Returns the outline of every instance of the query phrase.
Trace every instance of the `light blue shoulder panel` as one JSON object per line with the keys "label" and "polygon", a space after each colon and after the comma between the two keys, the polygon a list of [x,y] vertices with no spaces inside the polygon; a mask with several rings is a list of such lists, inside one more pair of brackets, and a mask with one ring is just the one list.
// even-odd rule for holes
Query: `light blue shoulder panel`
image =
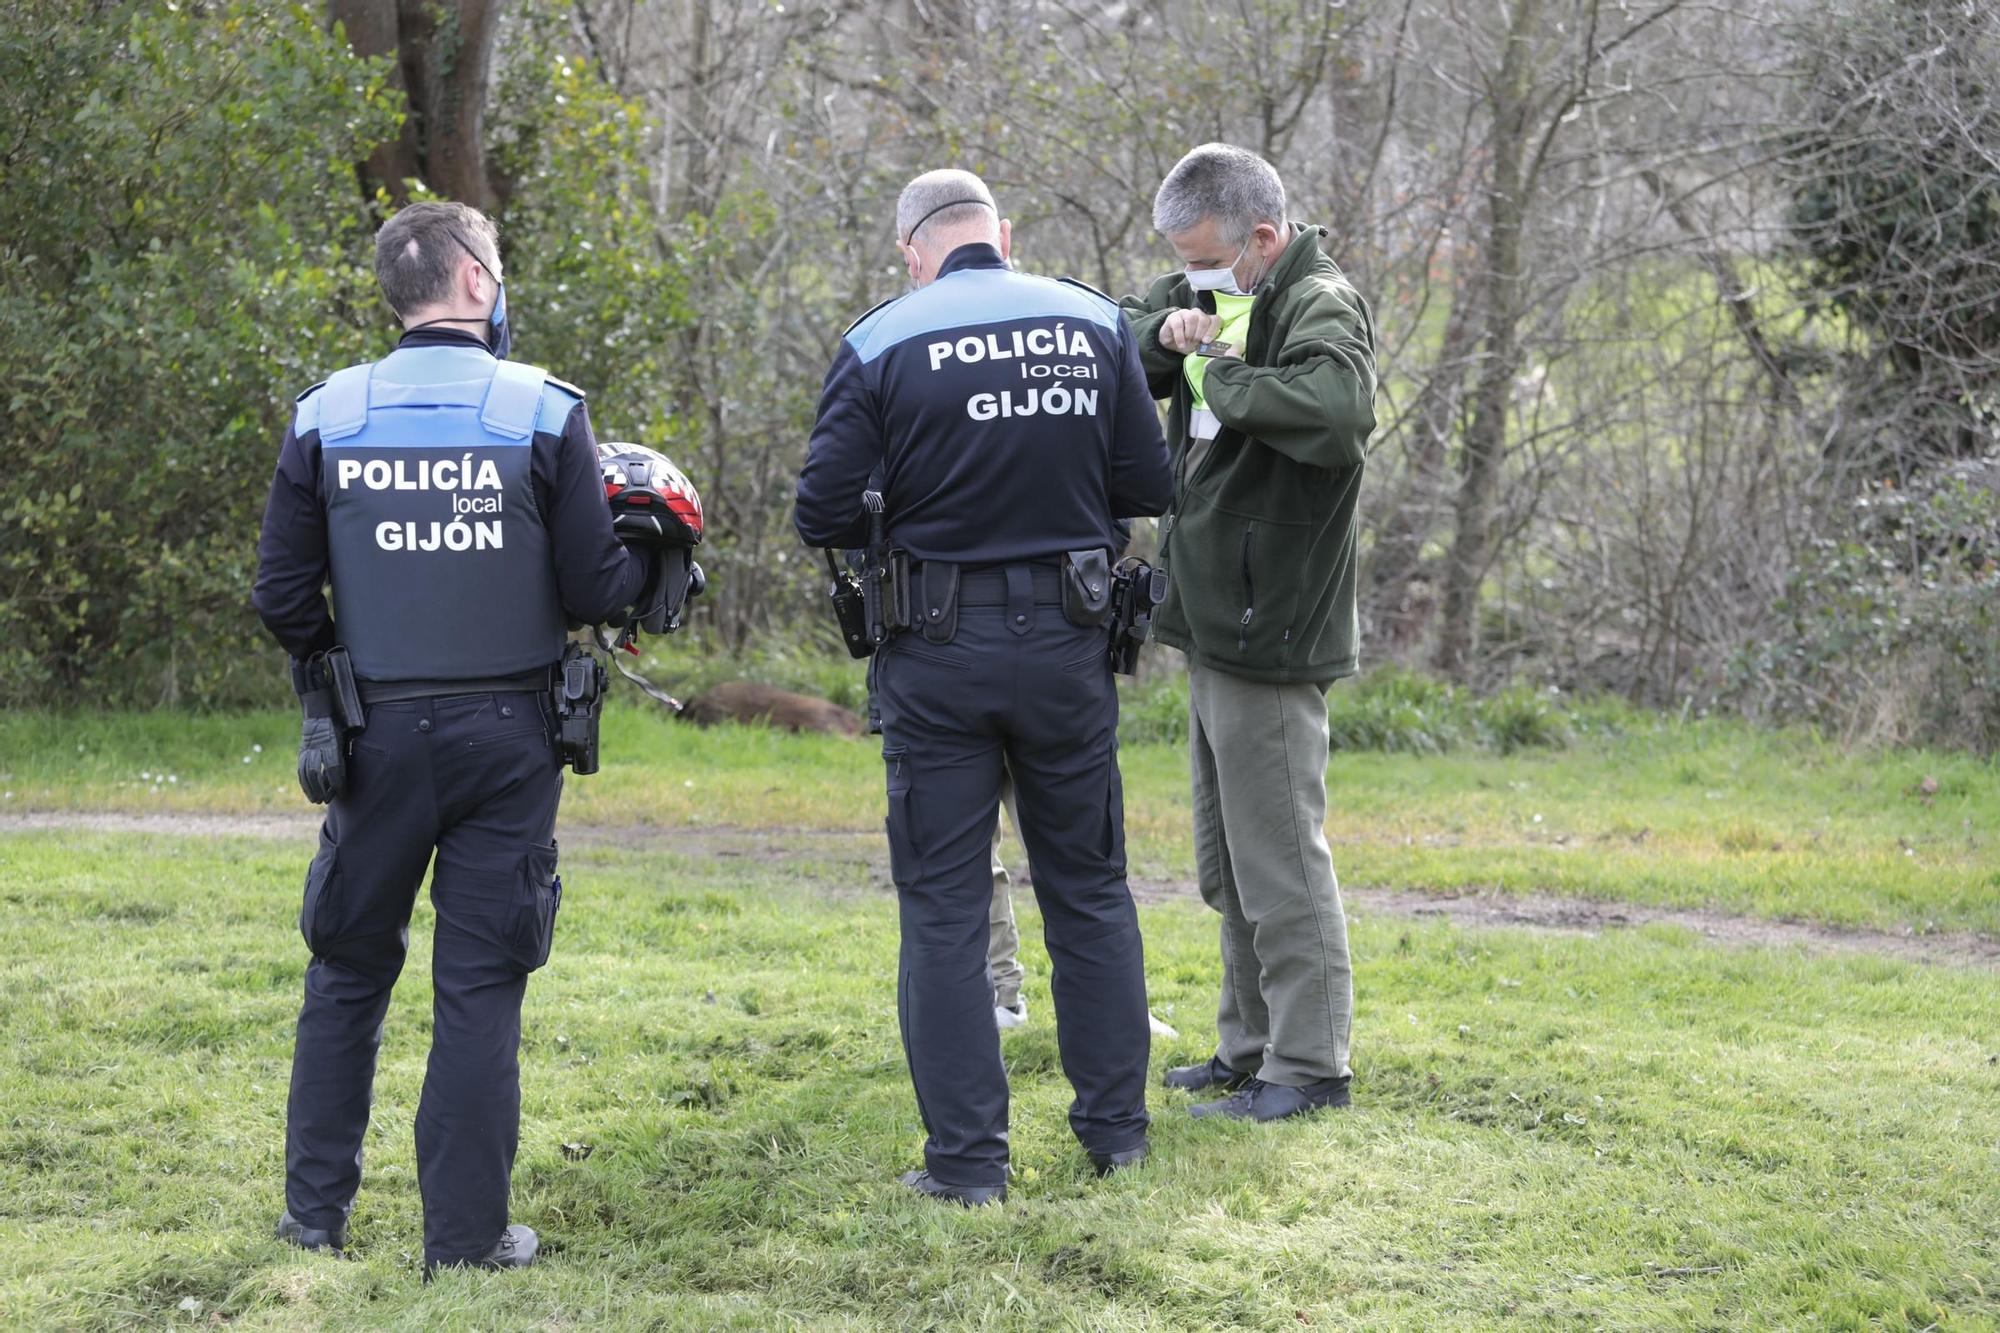
{"label": "light blue shoulder panel", "polygon": [[368,414],[370,378],[374,368],[373,363],[365,363],[340,370],[329,378],[324,389],[313,398],[318,404],[318,428],[322,441],[338,440],[357,433],[365,426]]}
{"label": "light blue shoulder panel", "polygon": [[547,379],[541,398],[539,415],[534,425],[535,432],[560,435],[566,426],[568,417],[577,404],[585,400],[584,391],[551,375]]}
{"label": "light blue shoulder panel", "polygon": [[1085,320],[1115,331],[1119,326],[1118,309],[1104,298],[1055,280],[994,269],[957,270],[865,318],[846,335],[860,361],[869,363],[903,343],[939,331],[1036,318]]}
{"label": "light blue shoulder panel", "polygon": [[295,414],[292,433],[298,438],[318,429],[319,407],[318,393],[325,387],[325,381],[320,381],[299,394],[295,400]]}
{"label": "light blue shoulder panel", "polygon": [[508,438],[521,439],[533,434],[540,411],[547,372],[540,368],[509,361],[496,362],[494,374],[480,416],[481,423],[495,433]]}

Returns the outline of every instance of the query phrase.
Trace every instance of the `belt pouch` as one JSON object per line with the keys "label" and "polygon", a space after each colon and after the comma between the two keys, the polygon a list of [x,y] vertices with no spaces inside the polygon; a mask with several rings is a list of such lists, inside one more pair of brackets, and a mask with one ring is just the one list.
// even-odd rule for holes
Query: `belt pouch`
{"label": "belt pouch", "polygon": [[326,669],[333,698],[334,718],[344,735],[365,730],[365,713],[349,652],[343,647],[337,647],[328,651],[325,656]]}
{"label": "belt pouch", "polygon": [[889,557],[887,591],[889,626],[892,631],[916,628],[921,622],[913,607],[911,574],[912,562],[905,551],[893,551]]}
{"label": "belt pouch", "polygon": [[912,607],[925,639],[932,644],[948,644],[956,637],[961,568],[957,563],[929,560],[922,563],[911,591],[915,599]]}
{"label": "belt pouch", "polygon": [[1104,624],[1110,612],[1112,597],[1112,583],[1109,551],[1103,547],[1065,552],[1062,561],[1062,607],[1065,618],[1072,624],[1081,627],[1096,627]]}

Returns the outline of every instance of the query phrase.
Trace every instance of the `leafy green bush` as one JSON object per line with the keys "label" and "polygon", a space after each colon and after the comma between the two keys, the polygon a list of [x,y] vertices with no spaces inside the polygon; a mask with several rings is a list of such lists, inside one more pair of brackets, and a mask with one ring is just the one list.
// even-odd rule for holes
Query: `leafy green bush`
{"label": "leafy green bush", "polygon": [[[262,503],[294,395],[338,367],[387,353],[396,327],[372,280],[372,237],[387,200],[363,197],[354,165],[399,130],[406,99],[388,83],[388,61],[357,59],[310,5],[225,0],[186,6],[27,4],[46,13],[0,32],[0,115],[11,144],[0,174],[0,476],[0,706],[272,703],[285,694],[281,659],[247,607]],[[619,435],[659,441],[673,409],[660,386],[686,314],[687,282],[654,228],[644,164],[649,127],[635,107],[562,52],[559,6],[526,7],[501,66],[492,118],[494,163],[508,186],[502,236],[522,354],[586,385],[597,419]]]}
{"label": "leafy green bush", "polygon": [[629,440],[673,450],[677,411],[666,389],[691,314],[684,256],[663,244],[644,167],[652,128],[637,102],[620,96],[570,50],[569,16],[562,5],[524,5],[500,62],[490,126],[492,168],[512,185],[500,218],[518,355],[579,384],[588,394],[593,425],[600,440]]}
{"label": "leafy green bush", "polygon": [[[1437,754],[1468,748],[1510,753],[1527,748],[1564,748],[1579,734],[1625,729],[1635,714],[1625,705],[1608,701],[1570,702],[1521,684],[1484,698],[1430,676],[1397,668],[1381,668],[1335,684],[1327,698],[1331,749],[1336,750]],[[1128,743],[1147,741],[1184,744],[1188,736],[1188,695],[1186,674],[1173,670],[1139,683],[1126,683],[1121,691],[1121,737]]]}
{"label": "leafy green bush", "polygon": [[1393,669],[1374,672],[1337,684],[1328,694],[1330,744],[1334,750],[1373,750],[1414,753],[1440,753],[1472,742],[1478,734],[1466,705],[1470,697],[1454,686],[1414,672]]}
{"label": "leafy green bush", "polygon": [[[1187,678],[1184,671],[1171,670],[1136,680],[1120,679],[1120,740],[1127,744],[1152,742],[1184,745],[1188,738],[1188,697]],[[1147,653],[1158,654],[1163,650],[1152,648]]]}
{"label": "leafy green bush", "polygon": [[1570,722],[1546,694],[1523,685],[1516,685],[1474,704],[1474,711],[1485,747],[1504,754],[1535,748],[1565,748],[1570,742],[1572,731]]}
{"label": "leafy green bush", "polygon": [[1990,753],[2000,749],[2000,456],[1951,465],[1903,490],[1882,482],[1854,499],[1845,534],[1817,538],[1796,561],[1778,610],[1786,617],[1783,631],[1737,655],[1725,686],[1741,703],[1770,717],[1814,721],[1852,740],[1937,743]]}
{"label": "leafy green bush", "polygon": [[0,175],[0,472],[0,704],[206,702],[266,695],[282,679],[246,605],[261,503],[292,396],[336,365],[363,358],[380,323],[370,267],[370,221],[351,165],[399,126],[401,97],[387,86],[387,63],[357,60],[308,7],[235,0],[206,6],[98,5],[83,17],[66,4],[0,34],[0,118],[12,142]]}

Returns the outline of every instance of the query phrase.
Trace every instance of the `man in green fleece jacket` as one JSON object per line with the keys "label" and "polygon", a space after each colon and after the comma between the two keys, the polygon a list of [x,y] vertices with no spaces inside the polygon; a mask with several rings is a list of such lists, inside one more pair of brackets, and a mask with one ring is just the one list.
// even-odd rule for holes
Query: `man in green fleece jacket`
{"label": "man in green fleece jacket", "polygon": [[1283,184],[1270,164],[1240,148],[1213,143],[1191,151],[1169,173],[1156,195],[1153,221],[1185,265],[1126,303],[1154,396],[1172,401],[1168,431],[1176,474],[1174,507],[1162,521],[1161,553],[1172,587],[1155,620],[1155,636],[1187,653],[1197,870],[1203,896],[1221,915],[1223,973],[1216,1054],[1203,1063],[1170,1071],[1167,1086],[1228,1094],[1191,1111],[1265,1121],[1348,1102],[1352,982],[1344,916],[1324,829],[1329,741],[1325,694],[1333,681],[1356,670],[1355,510],[1374,418],[1375,338],[1369,307],[1322,249],[1325,229],[1288,222]]}

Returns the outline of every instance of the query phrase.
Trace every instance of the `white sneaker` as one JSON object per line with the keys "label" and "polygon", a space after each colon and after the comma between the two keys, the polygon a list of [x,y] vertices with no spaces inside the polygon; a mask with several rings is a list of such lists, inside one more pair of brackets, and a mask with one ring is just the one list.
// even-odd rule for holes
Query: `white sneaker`
{"label": "white sneaker", "polygon": [[1026,1024],[1028,1015],[1025,1000],[1019,1000],[1014,1007],[995,1006],[994,1013],[996,1028],[1003,1030],[1018,1028]]}
{"label": "white sneaker", "polygon": [[1179,1035],[1178,1031],[1149,1011],[1149,1026],[1152,1035],[1157,1038],[1168,1039],[1176,1039]]}

